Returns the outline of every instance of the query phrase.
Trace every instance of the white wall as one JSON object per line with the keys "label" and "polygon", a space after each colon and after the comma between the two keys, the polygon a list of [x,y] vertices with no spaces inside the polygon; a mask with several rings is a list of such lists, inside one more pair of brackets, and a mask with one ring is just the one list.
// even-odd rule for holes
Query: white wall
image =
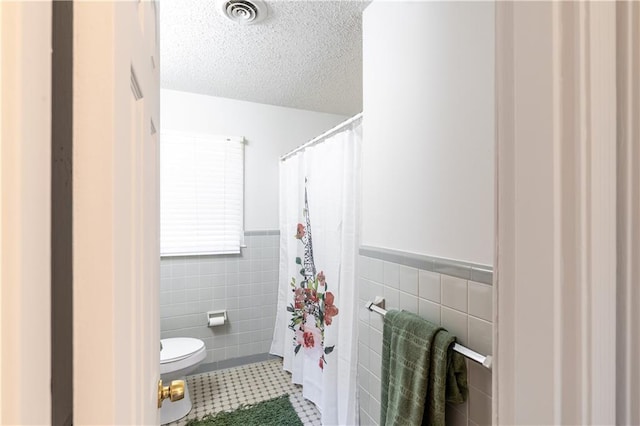
{"label": "white wall", "polygon": [[364,133],[363,156],[363,244],[491,265],[493,261],[494,161],[494,2],[389,2],[375,1],[364,11],[363,34]]}
{"label": "white wall", "polygon": [[315,137],[348,118],[344,116],[274,106],[163,89],[161,93],[161,130],[182,131],[220,135],[244,136],[247,142],[245,153],[245,230],[269,230],[278,229],[278,173],[279,157],[294,148]]}

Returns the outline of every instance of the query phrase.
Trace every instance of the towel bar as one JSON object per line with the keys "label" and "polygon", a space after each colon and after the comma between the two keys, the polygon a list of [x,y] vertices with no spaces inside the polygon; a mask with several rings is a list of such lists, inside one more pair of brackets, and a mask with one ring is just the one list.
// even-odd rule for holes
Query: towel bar
{"label": "towel bar", "polygon": [[[480,364],[489,369],[491,369],[492,365],[492,356],[489,355],[487,356],[480,354],[468,348],[457,343],[455,343],[453,349],[453,350],[474,361]],[[366,308],[383,316],[388,312],[384,309],[376,305],[374,302],[368,301],[365,305]]]}

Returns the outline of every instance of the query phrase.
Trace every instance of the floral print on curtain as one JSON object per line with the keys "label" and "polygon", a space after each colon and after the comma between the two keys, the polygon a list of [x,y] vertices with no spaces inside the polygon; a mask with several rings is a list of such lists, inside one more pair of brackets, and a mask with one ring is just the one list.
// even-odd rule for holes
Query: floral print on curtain
{"label": "floral print on curtain", "polygon": [[302,348],[310,357],[317,357],[319,366],[322,370],[327,361],[326,357],[334,350],[334,346],[324,347],[324,328],[331,325],[333,317],[339,314],[339,309],[334,305],[335,299],[334,294],[328,291],[328,284],[323,271],[317,273],[313,257],[313,250],[310,219],[307,198],[307,191],[305,186],[305,204],[303,212],[305,224],[297,223],[295,238],[301,241],[304,246],[304,262],[300,257],[296,257],[295,261],[301,268],[299,272],[301,276],[299,281],[293,276],[290,283],[291,290],[294,294],[294,302],[288,306],[287,310],[292,313],[289,328],[294,331],[293,345],[296,356]]}

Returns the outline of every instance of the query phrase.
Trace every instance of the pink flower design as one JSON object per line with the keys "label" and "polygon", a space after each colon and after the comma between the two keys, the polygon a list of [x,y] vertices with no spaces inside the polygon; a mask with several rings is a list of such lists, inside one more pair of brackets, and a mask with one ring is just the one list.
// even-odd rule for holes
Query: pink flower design
{"label": "pink flower design", "polygon": [[307,317],[305,324],[304,325],[303,342],[304,351],[305,355],[311,358],[318,358],[322,356],[323,352],[323,333],[316,325],[316,321],[315,316],[311,315]]}
{"label": "pink flower design", "polygon": [[304,237],[305,233],[305,228],[303,224],[299,223],[297,225],[297,232],[294,238],[301,239]]}
{"label": "pink flower design", "polygon": [[325,306],[332,305],[334,304],[334,301],[335,297],[332,292],[327,292],[325,295]]}
{"label": "pink flower design", "polygon": [[297,288],[294,293],[295,305],[295,309],[298,310],[303,308],[304,304],[305,294],[304,289],[300,288]]}
{"label": "pink flower design", "polygon": [[[305,357],[314,363],[317,359],[319,369],[323,370],[326,362],[325,356],[333,352],[335,346],[325,347],[325,327],[331,325],[334,317],[339,314],[339,309],[334,305],[335,297],[333,293],[326,291],[328,287],[324,271],[318,272],[315,277],[311,278],[306,275],[307,264],[299,271],[303,278],[297,285],[295,277],[291,281],[292,290],[294,294],[293,303],[287,307],[288,312],[293,312],[289,328],[294,331],[294,353],[298,355],[301,349]],[[297,223],[295,239],[303,240],[306,235],[305,225]],[[302,241],[305,246],[305,255],[308,248],[309,241]],[[302,266],[301,258],[297,257],[296,264]],[[308,262],[309,258],[304,260]]]}
{"label": "pink flower design", "polygon": [[317,303],[318,302],[317,291],[309,288],[306,289],[306,295],[307,301],[309,301],[313,303]]}
{"label": "pink flower design", "polygon": [[303,339],[304,347],[307,348],[313,348],[315,344],[314,333],[313,333],[309,331],[305,331],[303,334]]}
{"label": "pink flower design", "polygon": [[327,292],[325,295],[324,305],[325,304],[324,320],[326,325],[331,325],[333,317],[339,314],[339,310],[334,304],[334,296],[331,292]]}

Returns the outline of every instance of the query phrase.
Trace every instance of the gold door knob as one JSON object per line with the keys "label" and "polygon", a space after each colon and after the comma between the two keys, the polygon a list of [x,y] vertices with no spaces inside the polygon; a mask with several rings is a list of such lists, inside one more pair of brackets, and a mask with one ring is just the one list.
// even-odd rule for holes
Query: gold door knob
{"label": "gold door knob", "polygon": [[162,380],[159,380],[158,385],[158,408],[162,407],[163,400],[169,398],[171,402],[175,402],[184,398],[184,387],[185,385],[183,380],[173,380],[169,386],[162,386]]}

